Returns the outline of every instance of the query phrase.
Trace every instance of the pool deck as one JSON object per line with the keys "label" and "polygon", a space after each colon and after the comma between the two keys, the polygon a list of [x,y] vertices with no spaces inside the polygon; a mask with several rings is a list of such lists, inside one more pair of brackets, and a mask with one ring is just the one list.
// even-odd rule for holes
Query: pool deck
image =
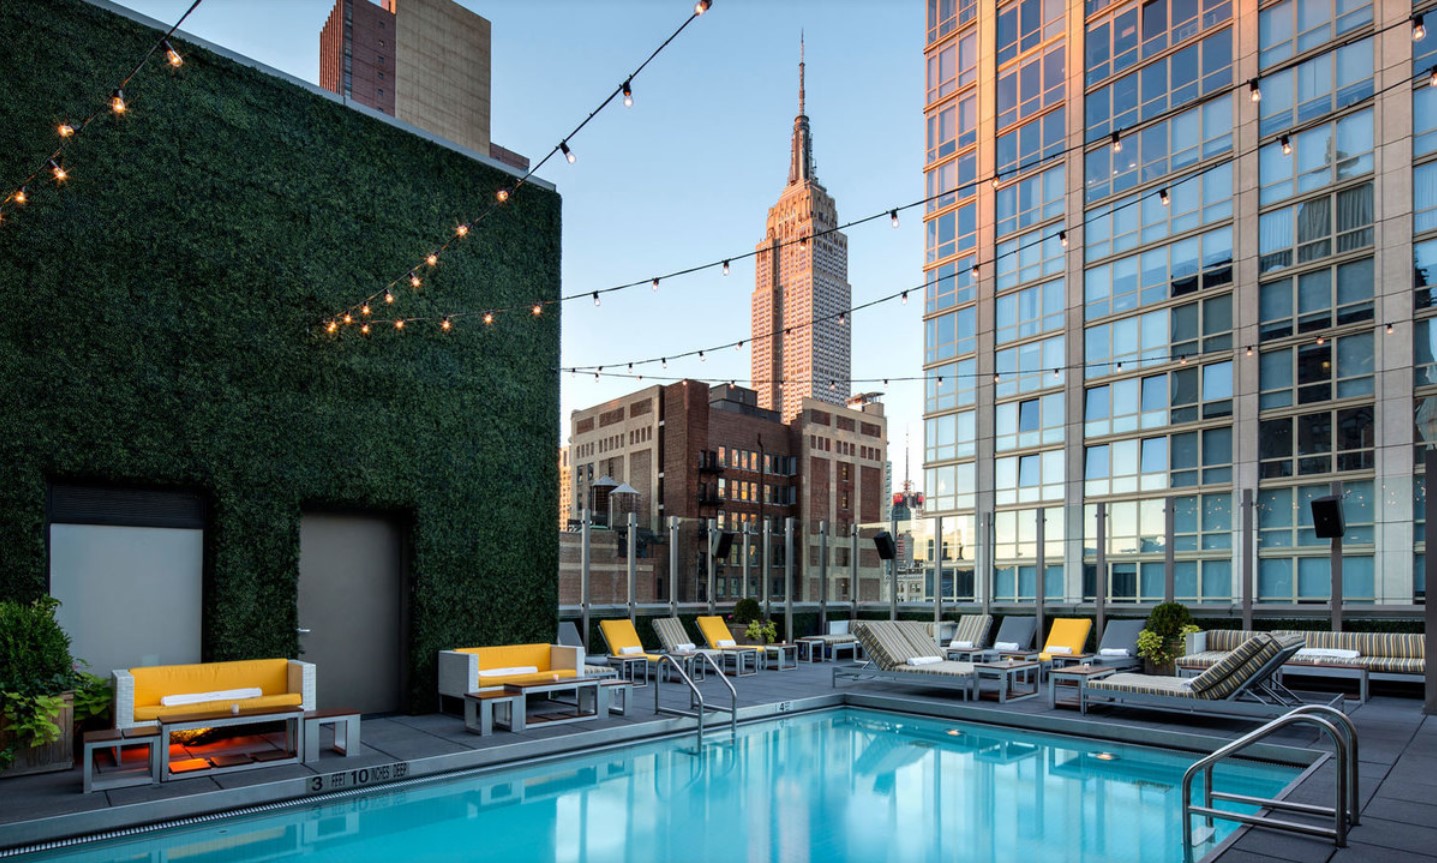
{"label": "pool deck", "polygon": [[[645,739],[693,729],[693,720],[654,714],[654,688],[637,689],[628,715],[481,737],[467,732],[459,716],[439,714],[369,718],[362,723],[363,752],[347,759],[325,748],[320,761],[83,795],[80,769],[0,781],[0,858],[22,846],[308,796],[351,787],[367,768],[373,777],[403,762],[405,776],[415,778]],[[1348,848],[1338,849],[1330,842],[1267,830],[1243,830],[1212,859],[1232,863],[1383,860],[1387,863],[1437,860],[1437,717],[1423,717],[1416,687],[1380,691],[1363,706],[1348,700],[1348,711],[1359,730],[1362,822],[1350,832]],[[1099,708],[1086,716],[1049,706],[1045,687],[1041,697],[1003,705],[991,701],[962,702],[954,692],[878,682],[832,684],[832,662],[766,673],[735,679],[741,721],[843,705],[923,712],[951,718],[1206,751],[1257,726],[1255,722],[1208,719],[1137,710]],[[1305,778],[1288,799],[1331,805],[1333,768],[1330,760]],[[1275,746],[1324,750],[1316,732],[1289,728],[1269,738]],[[680,684],[664,684],[660,691],[664,706],[687,707],[687,695]],[[727,704],[728,691],[712,680],[702,685],[707,699]],[[726,724],[707,731],[714,739],[727,732]]]}

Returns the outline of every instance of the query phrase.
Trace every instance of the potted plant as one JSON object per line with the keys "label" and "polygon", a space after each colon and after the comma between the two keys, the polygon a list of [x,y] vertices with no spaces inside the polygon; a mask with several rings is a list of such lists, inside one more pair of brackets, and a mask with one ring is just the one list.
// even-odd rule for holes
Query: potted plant
{"label": "potted plant", "polygon": [[756,599],[750,598],[742,598],[736,603],[733,611],[728,620],[730,631],[736,642],[741,643],[751,640],[748,634],[749,624],[762,619],[762,607]]}
{"label": "potted plant", "polygon": [[1186,607],[1180,603],[1173,602],[1159,604],[1153,608],[1144,629],[1140,631],[1138,639],[1138,655],[1147,661],[1146,671],[1151,674],[1173,674],[1175,659],[1183,653],[1185,636],[1190,633],[1199,631]]}
{"label": "potted plant", "polygon": [[777,627],[776,622],[769,620],[753,620],[748,623],[745,632],[745,638],[751,642],[763,645],[771,644],[777,641]]}
{"label": "potted plant", "polygon": [[82,672],[70,653],[70,640],[53,616],[59,601],[47,596],[28,604],[0,601],[0,777],[68,769],[73,765],[74,692],[83,690],[83,714],[91,714],[108,709],[108,687],[102,679]]}

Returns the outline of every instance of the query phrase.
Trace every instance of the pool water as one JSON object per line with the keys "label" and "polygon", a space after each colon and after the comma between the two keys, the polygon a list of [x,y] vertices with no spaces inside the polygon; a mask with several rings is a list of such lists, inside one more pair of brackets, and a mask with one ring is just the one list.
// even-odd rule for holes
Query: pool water
{"label": "pool water", "polygon": [[[30,860],[119,861],[410,861],[415,860],[592,861],[822,861],[1163,861],[1181,860],[1180,782],[1194,756],[1153,749],[856,709],[843,708],[742,727],[735,743],[724,733],[712,733],[700,755],[691,736],[579,755],[538,765],[427,783],[310,806],[156,832],[24,858]],[[1298,773],[1297,767],[1227,762],[1215,774],[1217,789],[1271,797]],[[1215,843],[1238,826],[1218,821]]]}

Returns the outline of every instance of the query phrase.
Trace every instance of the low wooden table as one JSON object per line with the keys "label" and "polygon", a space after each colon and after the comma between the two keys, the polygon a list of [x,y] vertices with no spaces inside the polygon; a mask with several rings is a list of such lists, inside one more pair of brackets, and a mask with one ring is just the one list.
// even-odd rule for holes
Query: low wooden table
{"label": "low wooden table", "polygon": [[[797,654],[798,650],[797,645],[793,643],[773,643],[762,646],[765,670],[796,670],[798,666]],[[785,656],[787,656],[788,661],[785,665]]]}
{"label": "low wooden table", "polygon": [[[465,693],[465,725],[468,730],[484,735],[492,734],[496,724],[520,734],[532,725],[572,723],[600,718],[608,712],[600,708],[608,703],[600,688],[608,679],[581,677],[562,677],[553,680],[527,684],[507,684],[501,689]],[[570,691],[576,693],[573,704],[549,699],[555,710],[528,717],[527,700],[530,695],[547,695]],[[498,707],[506,707],[507,721],[495,713]]]}
{"label": "low wooden table", "polygon": [[[1023,700],[1038,696],[1040,689],[1040,681],[1041,664],[1037,662],[1007,660],[1003,661],[974,663],[973,666],[980,682],[985,677],[995,679],[999,682],[997,696],[999,703]],[[1024,678],[1028,688],[1018,689],[1019,677]]]}
{"label": "low wooden table", "polygon": [[[156,727],[138,727],[121,730],[114,729],[86,732],[83,738],[82,762],[83,766],[83,793],[154,784],[160,782],[159,731]],[[116,763],[114,767],[103,771],[97,770],[95,755],[102,750],[113,751]],[[144,764],[125,765],[123,753],[125,749],[140,748],[144,749]]]}
{"label": "low wooden table", "polygon": [[[1051,706],[1077,707],[1081,713],[1086,714],[1086,691],[1089,682],[1107,677],[1117,673],[1116,668],[1083,664],[1061,667],[1054,667],[1049,672],[1049,694]],[[1063,682],[1070,683],[1076,687],[1078,694],[1077,701],[1058,700],[1056,696],[1058,684]]]}
{"label": "low wooden table", "polygon": [[[280,764],[300,763],[304,753],[305,711],[299,707],[287,709],[261,708],[243,709],[221,714],[205,713],[176,715],[159,719],[159,759],[158,774],[160,782],[248,770]],[[211,758],[208,765],[201,765],[180,772],[173,769],[170,754],[170,743],[172,734],[179,731],[220,728],[244,725],[281,722],[285,725],[285,749],[255,756],[243,755],[222,755]]]}
{"label": "low wooden table", "polygon": [[494,729],[496,708],[503,708],[506,712],[506,726],[513,728],[513,712],[517,704],[519,712],[523,711],[523,696],[511,693],[504,689],[496,689],[466,693],[464,698],[465,706],[465,728],[482,736],[492,735]]}
{"label": "low wooden table", "polygon": [[321,726],[332,725],[334,729],[333,750],[347,757],[357,757],[361,750],[360,727],[361,720],[359,712],[350,707],[306,712],[304,719],[304,763],[311,763],[320,760],[320,746]]}

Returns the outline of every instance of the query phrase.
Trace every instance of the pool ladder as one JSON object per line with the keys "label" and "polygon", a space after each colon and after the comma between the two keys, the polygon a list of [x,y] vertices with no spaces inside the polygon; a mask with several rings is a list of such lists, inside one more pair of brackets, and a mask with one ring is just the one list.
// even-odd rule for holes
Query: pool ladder
{"label": "pool ladder", "polygon": [[[735,688],[709,654],[700,653],[698,658],[707,664],[730,691],[731,703],[729,707],[706,705],[702,692],[678,662],[668,655],[662,655],[656,669],[654,686],[655,702],[655,713],[662,714],[694,717],[697,721],[697,744],[700,754],[703,747],[705,720],[709,712],[729,712],[731,733],[736,739],[737,725],[737,697]],[[690,710],[660,706],[660,691],[665,663],[683,681],[690,693]]]}
{"label": "pool ladder", "polygon": [[[1252,826],[1281,830],[1332,839],[1338,847],[1346,847],[1349,827],[1359,824],[1358,761],[1358,740],[1356,728],[1350,719],[1340,711],[1327,705],[1306,705],[1295,709],[1211,753],[1188,768],[1182,780],[1183,820],[1182,833],[1185,862],[1193,863],[1192,815],[1202,815],[1210,832],[1215,818],[1242,822]],[[1335,805],[1328,807],[1214,791],[1212,778],[1214,765],[1283,728],[1297,724],[1316,725],[1333,741],[1337,763]],[[1333,818],[1333,827],[1328,827],[1282,819],[1245,814],[1214,808],[1212,803],[1218,799],[1313,816]],[[1196,805],[1192,800],[1192,783],[1200,773],[1203,778],[1202,799]],[[1205,835],[1199,842],[1208,841]]]}

